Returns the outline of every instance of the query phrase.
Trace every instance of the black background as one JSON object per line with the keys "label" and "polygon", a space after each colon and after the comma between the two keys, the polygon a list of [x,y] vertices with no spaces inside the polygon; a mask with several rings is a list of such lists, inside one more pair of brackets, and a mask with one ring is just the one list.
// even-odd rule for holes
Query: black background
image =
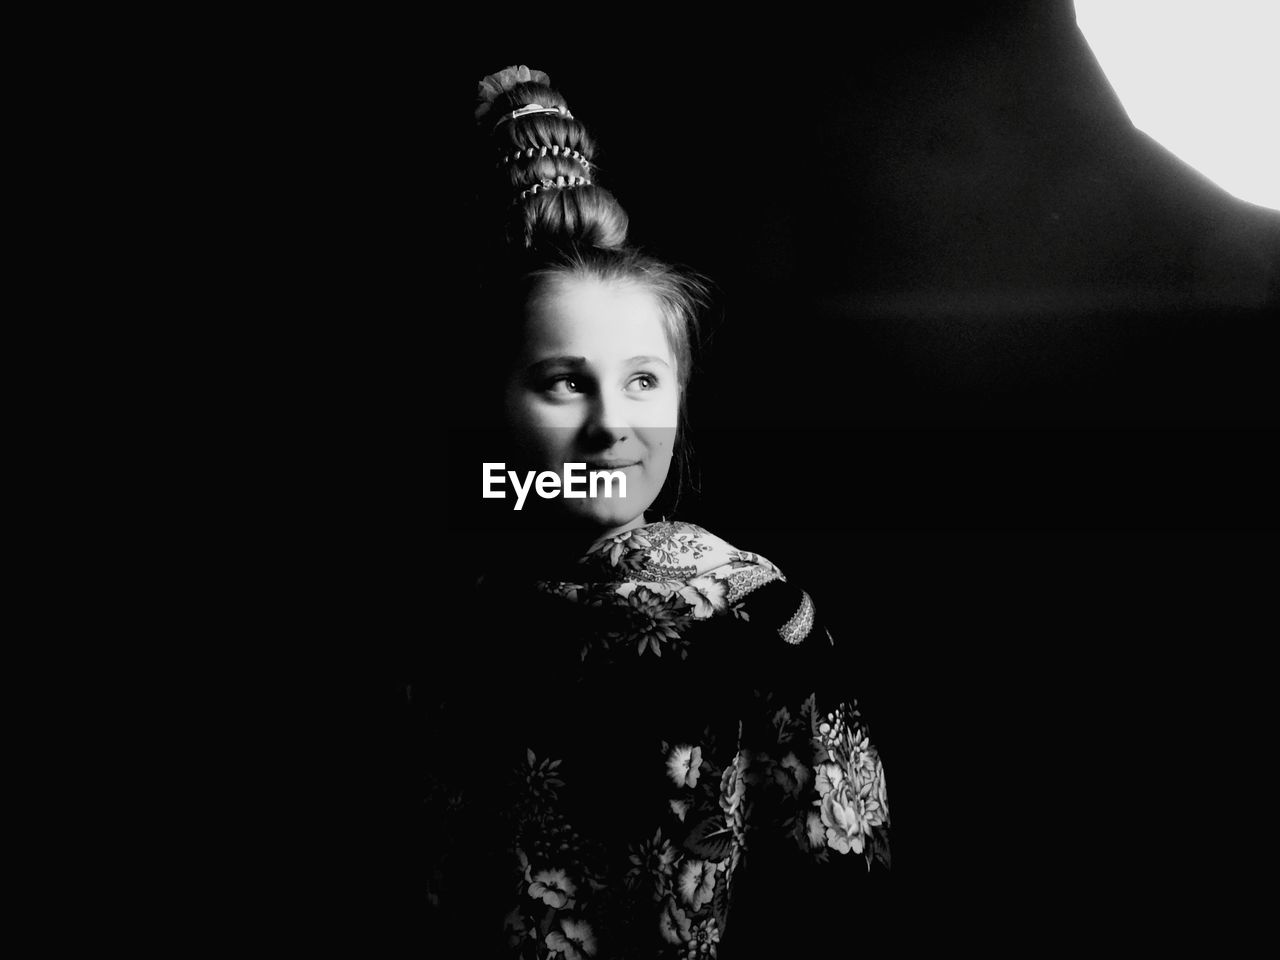
{"label": "black background", "polygon": [[[364,53],[373,77],[430,91],[401,122],[405,155],[422,158],[408,185],[369,184],[387,254],[369,281],[406,272],[418,292],[367,323],[345,356],[351,390],[369,412],[390,411],[355,441],[409,498],[407,510],[372,494],[355,526],[375,529],[373,606],[421,595],[425,640],[408,615],[371,614],[393,637],[384,711],[390,733],[363,761],[372,784],[400,788],[413,746],[395,739],[397,681],[420,668],[447,669],[450,643],[494,642],[463,598],[474,557],[520,548],[455,523],[457,498],[474,497],[475,465],[451,460],[450,408],[470,402],[467,372],[485,361],[450,351],[449,326],[469,322],[464,224],[471,106],[477,79],[513,63],[544,69],[601,141],[600,175],[631,213],[634,242],[712,277],[719,295],[690,399],[701,492],[687,496],[679,514],[779,563],[831,618],[890,771],[899,913],[881,921],[905,945],[921,938],[976,945],[1090,942],[1121,921],[1125,939],[1175,930],[1193,908],[1249,913],[1243,868],[1257,839],[1250,819],[1259,777],[1253,743],[1265,715],[1260,661],[1273,631],[1275,308],[1280,301],[1280,215],[1234,199],[1131,126],[1076,27],[1070,2],[898,6],[893,12],[739,11],[713,17],[641,7],[560,16],[536,11],[434,22],[429,53],[389,66]],[[388,856],[392,906],[411,906],[415,877],[393,819],[370,827],[370,843]],[[414,478],[443,478],[446,490],[417,495]],[[372,104],[363,125],[382,125],[394,110]]]}
{"label": "black background", "polygon": [[[813,529],[1252,528],[1275,523],[1268,438],[1275,404],[1275,308],[1280,302],[1280,213],[1234,199],[1131,125],[1077,28],[1069,1],[1029,4],[952,4],[944,15],[922,4],[833,22],[804,13],[717,19],[624,11],[608,30],[592,19],[544,31],[500,20],[479,37],[456,36],[442,88],[470,101],[472,80],[510,61],[545,69],[601,142],[599,175],[631,213],[633,242],[708,275],[719,289],[689,401],[701,494],[685,493],[680,515],[786,555],[808,554]],[[428,224],[466,215],[460,196],[431,179],[439,156],[469,141],[465,119],[428,123]],[[425,284],[444,296],[473,253],[463,243],[427,260]],[[450,474],[452,495],[473,498],[473,477]],[[465,299],[432,314],[446,329]],[[465,233],[423,229],[428,240]]]}

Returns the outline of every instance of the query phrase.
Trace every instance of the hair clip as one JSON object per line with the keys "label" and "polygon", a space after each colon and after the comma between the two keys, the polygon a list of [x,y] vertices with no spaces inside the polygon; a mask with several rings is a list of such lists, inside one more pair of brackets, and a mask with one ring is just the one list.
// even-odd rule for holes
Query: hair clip
{"label": "hair clip", "polygon": [[[515,163],[522,159],[532,158],[536,155],[545,157],[547,148],[530,147],[502,156],[495,165],[498,168]],[[592,164],[580,151],[572,150],[566,146],[552,145],[550,149],[551,156],[559,156],[574,160],[581,164],[588,171]]]}
{"label": "hair clip", "polygon": [[505,122],[528,116],[543,114],[557,114],[567,119],[573,119],[571,112],[566,108],[561,106],[551,107],[544,107],[536,102],[521,107],[499,118],[494,125],[494,131]]}
{"label": "hair clip", "polygon": [[589,186],[593,183],[584,177],[578,176],[565,176],[561,175],[554,179],[546,178],[522,191],[513,202],[513,206],[526,198],[535,195],[541,191],[553,188],[566,189],[582,186]]}

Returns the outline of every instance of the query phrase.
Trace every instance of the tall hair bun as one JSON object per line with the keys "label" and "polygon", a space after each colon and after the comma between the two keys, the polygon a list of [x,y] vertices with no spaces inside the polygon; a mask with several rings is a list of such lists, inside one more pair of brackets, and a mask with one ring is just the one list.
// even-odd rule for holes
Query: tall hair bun
{"label": "tall hair bun", "polygon": [[485,191],[505,225],[503,241],[519,249],[562,248],[569,246],[591,246],[615,250],[626,244],[628,215],[612,194],[599,183],[599,170],[595,162],[597,146],[583,122],[576,118],[545,72],[521,65],[508,67],[479,81],[475,115],[479,134],[484,140],[482,156],[494,165]]}
{"label": "tall hair bun", "polygon": [[478,102],[474,114],[478,122],[488,113],[495,98],[519,84],[528,82],[550,85],[550,79],[546,73],[522,65],[508,67],[497,73],[485,77],[479,82],[477,97]]}

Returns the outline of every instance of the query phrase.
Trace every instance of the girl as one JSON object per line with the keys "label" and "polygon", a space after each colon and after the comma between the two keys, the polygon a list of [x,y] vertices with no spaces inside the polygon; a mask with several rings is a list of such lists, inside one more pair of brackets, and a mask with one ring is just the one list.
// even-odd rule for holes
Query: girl
{"label": "girl", "polygon": [[[482,259],[490,270],[478,323],[503,438],[500,460],[507,496],[485,501],[507,524],[480,544],[488,566],[462,630],[436,634],[434,648],[452,652],[447,669],[437,657],[429,683],[415,687],[427,730],[419,760],[428,766],[423,825],[431,935],[464,955],[532,958],[754,956],[775,948],[800,955],[865,936],[867,919],[852,914],[873,901],[888,859],[889,814],[884,768],[812,599],[769,561],[689,523],[646,518],[678,469],[696,318],[705,290],[698,281],[627,246],[627,214],[599,181],[595,142],[544,73],[514,66],[482,80],[476,115],[503,247]],[[584,497],[528,492],[517,512],[514,487],[541,472],[566,476],[566,463],[613,482]]]}

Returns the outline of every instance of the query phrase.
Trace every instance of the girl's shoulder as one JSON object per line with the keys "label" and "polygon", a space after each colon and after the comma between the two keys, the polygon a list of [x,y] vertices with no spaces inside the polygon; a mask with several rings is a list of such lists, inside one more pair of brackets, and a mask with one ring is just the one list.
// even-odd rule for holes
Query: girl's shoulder
{"label": "girl's shoulder", "polygon": [[812,636],[817,619],[815,603],[806,591],[789,581],[777,564],[758,553],[738,547],[695,523],[662,520],[596,542],[586,559],[605,571],[628,593],[644,588],[647,593],[658,592],[670,595],[673,589],[686,600],[697,619],[724,616],[748,622],[795,646]]}
{"label": "girl's shoulder", "polygon": [[762,567],[781,575],[775,565],[757,553],[739,549],[699,525],[685,521],[664,520],[647,524],[598,541],[588,550],[587,558],[615,568],[624,574],[653,573],[669,577],[691,577],[719,571],[725,573],[750,567]]}

